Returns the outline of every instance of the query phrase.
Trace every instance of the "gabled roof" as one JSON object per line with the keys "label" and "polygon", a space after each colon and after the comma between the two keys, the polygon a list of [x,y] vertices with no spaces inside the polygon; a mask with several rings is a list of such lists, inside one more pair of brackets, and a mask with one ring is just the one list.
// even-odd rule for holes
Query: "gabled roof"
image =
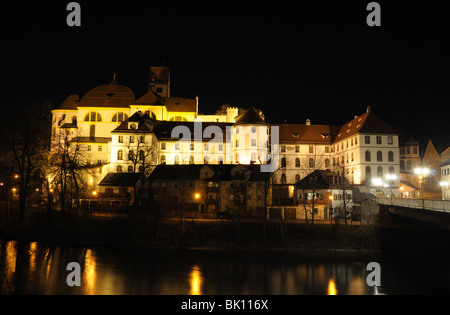
{"label": "gabled roof", "polygon": [[133,103],[133,105],[164,105],[165,101],[164,98],[155,93],[154,93],[150,90],[149,90],[142,96]]}
{"label": "gabled roof", "polygon": [[235,125],[248,124],[254,125],[255,124],[261,124],[265,125],[266,123],[264,120],[254,107],[249,107],[244,113],[240,115],[235,118]]}
{"label": "gabled roof", "polygon": [[108,173],[102,180],[98,185],[101,186],[107,186],[126,187],[130,187],[134,186],[137,182],[143,175],[139,173]]}
{"label": "gabled roof", "polygon": [[166,107],[167,111],[172,112],[191,112],[195,113],[196,111],[196,107],[197,101],[194,99],[186,99],[182,97],[165,97],[164,100],[164,104]]}
{"label": "gabled roof", "polygon": [[279,126],[279,141],[282,143],[290,142],[295,143],[314,143],[331,144],[333,141],[340,127],[339,126],[321,125],[312,125],[290,124],[281,124],[275,126]]}
{"label": "gabled roof", "polygon": [[377,134],[399,134],[398,130],[395,129],[370,110],[370,106],[365,113],[356,117],[342,126],[333,142],[337,142],[349,137],[358,133]]}
{"label": "gabled roof", "polygon": [[316,170],[311,173],[296,183],[296,189],[320,189],[343,188],[342,180],[345,180],[345,185],[349,190],[350,185],[348,181],[343,177],[339,176],[335,173],[328,170]]}

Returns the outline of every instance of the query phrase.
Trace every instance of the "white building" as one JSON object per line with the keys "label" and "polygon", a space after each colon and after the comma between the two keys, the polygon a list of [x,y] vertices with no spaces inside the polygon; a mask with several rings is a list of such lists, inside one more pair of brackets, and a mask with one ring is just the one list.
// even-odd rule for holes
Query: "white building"
{"label": "white building", "polygon": [[[258,164],[266,162],[268,149],[279,156],[280,166],[273,175],[273,184],[293,185],[316,169],[329,169],[339,175],[344,175],[352,185],[375,185],[378,190],[395,190],[399,185],[399,145],[397,132],[368,108],[366,112],[343,125],[313,125],[309,119],[303,124],[267,124],[262,113],[251,106],[240,116],[237,108],[229,107],[219,115],[203,115],[198,112],[198,97],[191,99],[170,96],[170,70],[166,67],[150,67],[149,90],[142,96],[136,99],[134,92],[129,88],[114,81],[94,88],[81,97],[77,95],[71,95],[56,109],[52,111],[52,152],[57,152],[67,144],[80,149],[81,154],[78,160],[80,164],[90,166],[90,173],[86,179],[91,190],[96,190],[101,180],[109,173],[141,172],[148,175],[157,164]],[[279,137],[274,137],[273,128],[278,128]]]}

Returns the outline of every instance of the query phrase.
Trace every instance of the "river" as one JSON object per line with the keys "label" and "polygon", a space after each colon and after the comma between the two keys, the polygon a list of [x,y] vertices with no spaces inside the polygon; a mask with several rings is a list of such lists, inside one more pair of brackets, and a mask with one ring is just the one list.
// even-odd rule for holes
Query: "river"
{"label": "river", "polygon": [[[187,251],[165,250],[146,248],[126,248],[106,246],[86,247],[51,245],[44,243],[0,240],[0,294],[22,294],[107,295],[111,294],[124,295],[226,295],[289,295],[312,294],[316,295],[336,294],[341,295],[394,294],[450,294],[450,265],[448,261],[437,261],[414,263],[409,260],[389,258],[383,255],[373,255],[369,257],[347,254],[331,254],[316,256],[280,252],[193,250]],[[375,260],[380,266],[380,286],[370,286],[365,282],[370,271],[366,270],[367,264]],[[66,270],[69,262],[75,262],[80,265],[81,286],[68,286],[67,279],[72,269]]]}

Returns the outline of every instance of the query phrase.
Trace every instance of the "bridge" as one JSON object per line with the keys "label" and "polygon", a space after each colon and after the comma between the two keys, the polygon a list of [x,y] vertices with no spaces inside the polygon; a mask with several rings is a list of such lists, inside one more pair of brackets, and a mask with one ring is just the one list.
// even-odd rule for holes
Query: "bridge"
{"label": "bridge", "polygon": [[377,197],[376,201],[380,206],[380,213],[386,213],[393,214],[404,217],[436,224],[450,226],[450,200],[422,199],[396,198],[389,198]]}

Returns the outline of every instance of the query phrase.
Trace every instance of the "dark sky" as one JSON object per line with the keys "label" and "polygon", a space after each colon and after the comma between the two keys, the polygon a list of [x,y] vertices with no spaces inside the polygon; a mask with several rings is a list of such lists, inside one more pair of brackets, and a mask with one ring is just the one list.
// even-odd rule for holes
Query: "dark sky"
{"label": "dark sky", "polygon": [[366,23],[368,1],[263,1],[133,1],[77,1],[81,6],[81,27],[68,27],[66,23],[68,1],[15,1],[2,2],[1,31],[2,107],[9,108],[50,99],[61,101],[70,93],[84,94],[93,87],[110,82],[115,71],[119,83],[131,87],[139,98],[147,89],[149,66],[166,64],[171,67],[172,96],[199,97],[201,113],[213,113],[224,103],[240,107],[254,106],[262,109],[270,122],[304,123],[309,117],[313,124],[342,124],[365,111],[368,106],[392,125],[414,135],[422,144],[431,138],[440,152],[450,145],[450,23],[445,9],[440,2],[427,1],[419,4],[403,1],[377,1],[381,6],[381,27],[369,27]]}

